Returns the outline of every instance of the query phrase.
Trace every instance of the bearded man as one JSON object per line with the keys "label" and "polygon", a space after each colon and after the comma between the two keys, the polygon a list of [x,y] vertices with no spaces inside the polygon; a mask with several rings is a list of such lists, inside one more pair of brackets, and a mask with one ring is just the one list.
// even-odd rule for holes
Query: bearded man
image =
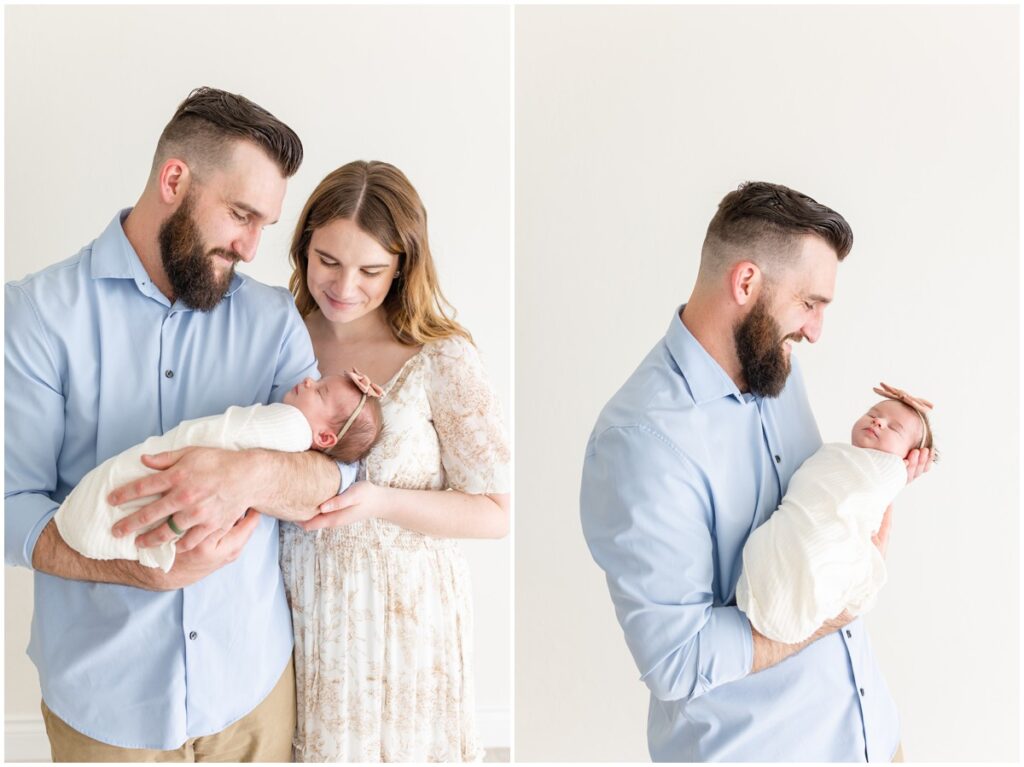
{"label": "bearded man", "polygon": [[158,498],[119,523],[114,533],[129,534],[152,522],[165,522],[134,540],[142,547],[180,536],[174,565],[168,574],[127,561],[87,560],[64,543],[52,519],[60,503],[86,473],[112,455],[187,420],[221,413],[230,406],[279,401],[299,380],[319,376],[308,334],[286,289],[266,286],[234,272],[237,262],[253,260],[262,230],[279,218],[287,181],[302,163],[302,143],[289,127],[243,96],[200,87],[181,104],[159,138],[148,182],[134,207],[119,212],[100,236],[74,257],[6,286],[5,367],[6,374],[5,563],[34,569],[35,601],[29,654],[39,671],[44,719],[54,761],[290,761],[295,715],[291,622],[278,563],[278,519],[308,519],[339,489],[339,466],[322,454],[190,449],[146,458],[147,465],[161,471],[114,492],[112,504],[150,495]]}
{"label": "bearded man", "polygon": [[[784,646],[760,635],[736,606],[735,594],[745,540],[777,507],[795,470],[822,444],[799,370],[791,356],[792,342],[819,340],[825,309],[832,300],[837,268],[852,248],[853,234],[843,216],[805,195],[774,183],[746,183],[724,197],[708,228],[696,283],[688,302],[674,312],[668,331],[602,411],[587,445],[581,488],[581,518],[591,554],[604,573],[629,648],[650,693],[647,740],[654,761],[891,761],[898,751],[898,712],[875,662],[862,621],[838,615],[802,644]],[[928,457],[914,453],[907,471],[912,478],[925,470]],[[884,552],[887,522],[878,541]]]}

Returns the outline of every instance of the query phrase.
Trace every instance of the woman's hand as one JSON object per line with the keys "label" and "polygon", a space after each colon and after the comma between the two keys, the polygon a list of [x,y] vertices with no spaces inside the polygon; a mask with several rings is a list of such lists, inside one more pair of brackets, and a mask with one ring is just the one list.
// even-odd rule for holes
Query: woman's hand
{"label": "woman's hand", "polygon": [[872,542],[878,549],[884,559],[886,557],[890,534],[892,526],[893,505],[890,504],[885,511],[879,530],[871,536]]}
{"label": "woman's hand", "polygon": [[310,531],[330,527],[340,527],[371,518],[383,518],[386,512],[389,488],[376,485],[368,481],[363,480],[352,485],[341,494],[321,504],[319,514],[308,521],[295,523],[305,530]]}
{"label": "woman's hand", "polygon": [[904,462],[907,468],[907,484],[909,484],[924,473],[928,472],[934,462],[934,456],[928,448],[911,450]]}
{"label": "woman's hand", "polygon": [[508,494],[471,494],[450,490],[418,490],[394,488],[375,485],[367,481],[360,481],[320,506],[320,514],[305,522],[296,522],[307,531],[330,527],[339,527],[372,518],[382,519],[409,530],[440,538],[500,538],[507,534],[509,526],[510,500]]}

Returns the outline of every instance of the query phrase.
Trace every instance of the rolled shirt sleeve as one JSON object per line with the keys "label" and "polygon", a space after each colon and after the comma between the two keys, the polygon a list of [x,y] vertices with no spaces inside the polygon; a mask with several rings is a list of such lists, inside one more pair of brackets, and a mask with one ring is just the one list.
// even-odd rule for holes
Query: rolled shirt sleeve
{"label": "rolled shirt sleeve", "polygon": [[355,483],[358,471],[358,464],[336,461],[339,470],[340,480],[338,494],[342,493]]}
{"label": "rolled shirt sleeve", "polygon": [[57,489],[57,472],[58,458],[64,436],[64,401],[63,388],[53,350],[48,343],[37,310],[30,297],[14,283],[5,286],[5,561],[7,565],[31,567],[33,551],[39,536],[55,513],[59,505],[53,496]]}
{"label": "rolled shirt sleeve", "polygon": [[749,621],[735,606],[713,606],[715,545],[712,534],[714,518],[710,494],[699,472],[665,436],[644,425],[607,428],[591,437],[584,462],[581,495],[581,514],[584,533],[594,559],[604,571],[620,625],[643,680],[656,698],[668,701],[696,698],[716,687],[747,676],[751,667],[753,647]]}

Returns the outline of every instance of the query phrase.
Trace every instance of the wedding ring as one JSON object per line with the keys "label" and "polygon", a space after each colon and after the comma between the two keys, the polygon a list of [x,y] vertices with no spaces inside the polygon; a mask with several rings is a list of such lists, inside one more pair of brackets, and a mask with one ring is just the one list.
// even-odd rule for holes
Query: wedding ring
{"label": "wedding ring", "polygon": [[183,536],[185,532],[178,527],[173,520],[173,515],[167,517],[166,522],[172,531],[178,536]]}

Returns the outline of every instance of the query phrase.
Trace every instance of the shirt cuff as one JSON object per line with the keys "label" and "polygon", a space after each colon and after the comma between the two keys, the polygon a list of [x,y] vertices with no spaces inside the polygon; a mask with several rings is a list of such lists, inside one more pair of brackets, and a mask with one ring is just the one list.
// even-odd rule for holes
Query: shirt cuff
{"label": "shirt cuff", "polygon": [[708,623],[700,633],[699,667],[698,671],[703,691],[746,677],[750,672],[753,659],[753,640],[749,620],[736,606],[723,606],[712,609]]}
{"label": "shirt cuff", "polygon": [[338,493],[339,495],[345,491],[350,486],[355,483],[358,471],[358,463],[352,463],[336,462],[340,473],[340,483]]}
{"label": "shirt cuff", "polygon": [[59,506],[45,495],[29,493],[5,499],[5,563],[10,566],[19,566],[32,569],[32,559],[35,546],[42,531],[55,515]]}

